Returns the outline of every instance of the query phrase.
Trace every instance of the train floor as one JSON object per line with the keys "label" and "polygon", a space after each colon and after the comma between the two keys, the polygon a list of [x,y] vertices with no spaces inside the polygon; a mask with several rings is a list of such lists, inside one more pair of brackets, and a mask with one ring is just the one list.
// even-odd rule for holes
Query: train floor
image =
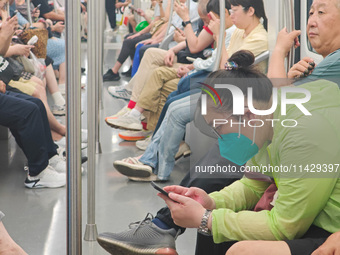
{"label": "train floor", "polygon": [[[67,254],[66,241],[67,214],[66,201],[66,188],[50,189],[25,189],[24,182],[26,173],[24,170],[25,156],[12,137],[8,139],[0,141],[0,210],[4,212],[6,216],[3,221],[6,228],[14,240],[30,255],[60,255]],[[104,83],[102,94],[103,108],[100,112],[100,140],[102,153],[96,155],[96,223],[98,232],[119,232],[127,229],[130,222],[141,220],[150,212],[155,215],[158,210],[165,205],[164,201],[156,196],[157,192],[153,189],[149,183],[141,183],[130,181],[114,169],[112,164],[114,160],[141,155],[142,151],[136,148],[134,142],[128,142],[121,140],[118,136],[119,130],[114,129],[105,124],[104,118],[117,112],[128,103],[124,100],[113,98],[107,91],[108,86],[117,85],[122,85],[128,82],[127,78],[123,78],[118,82]],[[194,254],[196,231],[190,228],[182,235],[178,237],[177,246],[178,253],[187,255]],[[178,184],[188,170],[190,159],[178,159],[170,180],[167,184]],[[87,218],[87,177],[86,170],[82,177],[82,231],[84,235]],[[93,254],[100,255],[109,254],[100,247],[97,242],[89,242],[82,240],[82,254]],[[115,63],[119,50],[106,50],[104,56],[104,72]],[[82,90],[82,106],[84,113],[82,117],[83,129],[87,124],[87,89]],[[118,34],[105,37],[106,42],[112,42],[121,43],[122,35]],[[87,64],[86,46],[82,44],[82,66]],[[126,71],[130,65],[126,63],[121,71]],[[86,83],[86,75],[82,77],[82,81]],[[59,119],[65,123],[65,118]]]}

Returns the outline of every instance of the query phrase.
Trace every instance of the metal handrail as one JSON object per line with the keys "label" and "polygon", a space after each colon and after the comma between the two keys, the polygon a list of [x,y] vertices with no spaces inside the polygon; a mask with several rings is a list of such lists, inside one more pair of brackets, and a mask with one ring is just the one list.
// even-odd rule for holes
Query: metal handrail
{"label": "metal handrail", "polygon": [[31,27],[33,23],[32,19],[31,10],[30,6],[31,2],[30,0],[29,0],[26,1],[27,7],[28,20],[30,25]]}
{"label": "metal handrail", "polygon": [[221,58],[222,48],[224,44],[223,39],[224,39],[223,35],[225,31],[225,2],[224,0],[220,0],[219,2],[220,6],[220,28],[219,35],[220,33],[218,44],[216,57],[216,61],[213,70],[216,71],[219,69],[220,65]]}
{"label": "metal handrail", "polygon": [[82,255],[82,213],[81,158],[81,111],[80,60],[80,43],[80,1],[66,0],[66,20],[68,21],[66,27],[66,71],[67,75],[66,86],[67,113],[66,117],[67,121],[67,144],[66,142],[67,164],[67,255]]}
{"label": "metal handrail", "polygon": [[[293,5],[294,4],[293,0],[286,0],[285,2],[284,0],[285,13],[286,17],[285,18],[287,30],[289,32],[291,32],[295,30],[295,21]],[[287,58],[287,73],[293,65],[294,64],[295,56],[295,51],[294,44],[293,47],[291,49]]]}
{"label": "metal handrail", "polygon": [[174,0],[171,0],[171,5],[170,9],[169,18],[167,26],[167,28],[165,36],[167,36],[170,30],[171,25],[172,21],[174,6]]}

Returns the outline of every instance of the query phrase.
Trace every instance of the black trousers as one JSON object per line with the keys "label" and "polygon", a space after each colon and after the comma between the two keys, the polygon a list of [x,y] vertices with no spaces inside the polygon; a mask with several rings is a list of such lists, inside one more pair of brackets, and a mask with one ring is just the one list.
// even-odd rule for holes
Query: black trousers
{"label": "black trousers", "polygon": [[125,39],[128,37],[134,34],[132,33],[133,34],[128,34],[125,38],[123,42],[123,45],[117,60],[119,63],[123,64],[128,57],[129,57],[133,60],[135,52],[136,47],[136,44],[144,40],[151,38],[151,34],[149,33],[143,34],[139,36],[132,39]]}
{"label": "black trousers", "polygon": [[[238,179],[242,178],[243,173],[231,173],[225,178],[190,178],[190,171],[184,178],[180,184],[181,186],[190,187],[197,187],[202,189],[209,193],[216,191],[218,191],[231,184]],[[208,153],[204,157],[198,161],[196,165],[203,166],[208,166],[212,164],[216,164],[228,166],[228,165],[240,167],[222,157],[221,157],[219,149],[218,142],[216,142],[210,149]],[[198,248],[196,248],[196,254],[211,254],[212,248],[213,246],[216,249],[220,249],[220,245],[215,245],[213,242],[211,237],[206,237],[202,235],[198,235],[197,242]],[[158,218],[168,225],[168,226],[177,230],[181,229],[181,233],[185,232],[185,228],[182,228],[176,225],[173,221],[170,210],[166,206],[158,211],[156,218]],[[201,247],[207,247],[207,249],[201,249]],[[196,166],[192,166],[193,168]]]}
{"label": "black trousers", "polygon": [[105,0],[105,6],[109,21],[111,27],[113,30],[116,26],[116,8],[115,6],[116,0]]}
{"label": "black trousers", "polygon": [[45,107],[40,100],[24,94],[12,92],[7,92],[4,94],[0,93],[0,125],[4,126],[9,128],[19,146],[23,151],[28,160],[29,172],[31,176],[36,176],[47,167],[49,158],[50,158],[57,154],[56,148],[57,148],[52,139],[51,132],[47,116]]}

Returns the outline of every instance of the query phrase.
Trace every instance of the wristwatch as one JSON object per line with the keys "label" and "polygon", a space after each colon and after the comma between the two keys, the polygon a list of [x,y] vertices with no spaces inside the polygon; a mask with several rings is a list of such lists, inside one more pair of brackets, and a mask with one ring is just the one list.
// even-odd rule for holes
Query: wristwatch
{"label": "wristwatch", "polygon": [[186,25],[191,24],[191,23],[190,19],[189,21],[182,21],[182,25],[184,29],[186,26]]}
{"label": "wristwatch", "polygon": [[213,212],[210,210],[206,210],[202,218],[201,223],[201,224],[198,229],[198,233],[202,234],[206,236],[211,236],[211,232],[208,227],[208,222],[210,215]]}

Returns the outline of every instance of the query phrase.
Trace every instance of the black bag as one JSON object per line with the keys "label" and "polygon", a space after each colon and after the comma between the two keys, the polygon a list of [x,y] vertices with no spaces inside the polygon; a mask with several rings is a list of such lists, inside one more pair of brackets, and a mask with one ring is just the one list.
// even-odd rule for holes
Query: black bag
{"label": "black bag", "polygon": [[177,61],[178,63],[187,64],[192,64],[192,62],[187,60],[186,57],[197,58],[205,59],[207,58],[203,55],[203,51],[202,51],[198,53],[192,54],[187,46],[186,48],[182,50],[177,53]]}
{"label": "black bag", "polygon": [[12,80],[16,80],[16,81],[20,79],[21,76],[23,71],[24,71],[24,67],[21,63],[16,60],[12,58],[6,58],[6,59],[8,62],[10,67],[12,68],[13,72],[13,76]]}
{"label": "black bag", "polygon": [[13,70],[9,64],[9,62],[4,58],[0,56],[0,80],[4,82],[7,85],[13,78]]}

